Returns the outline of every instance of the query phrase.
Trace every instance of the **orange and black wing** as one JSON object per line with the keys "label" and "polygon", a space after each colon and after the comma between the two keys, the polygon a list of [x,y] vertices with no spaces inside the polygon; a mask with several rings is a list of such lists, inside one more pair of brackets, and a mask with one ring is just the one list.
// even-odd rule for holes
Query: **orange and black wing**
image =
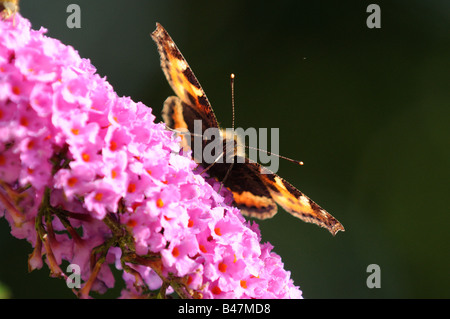
{"label": "orange and black wing", "polygon": [[[233,166],[224,184],[233,194],[234,200],[234,205],[240,209],[243,214],[260,219],[264,219],[272,217],[277,213],[277,204],[294,216],[306,222],[315,224],[326,229],[334,235],[339,231],[344,231],[342,224],[331,215],[301,192],[289,183],[276,174],[271,172],[257,163],[246,158],[238,160],[236,155]],[[214,165],[208,170],[209,174],[221,181],[223,180],[230,167],[231,163],[222,163],[219,165]]]}
{"label": "orange and black wing", "polygon": [[[297,189],[288,182],[276,174],[270,172],[266,172],[260,175],[261,180],[265,185],[270,193],[273,200],[285,210],[294,216],[304,221],[304,222],[313,223],[328,230],[331,234],[335,235],[339,231],[345,231],[344,227],[339,221],[304,194]],[[252,164],[258,166],[260,164]]]}
{"label": "orange and black wing", "polygon": [[[238,207],[244,215],[261,219],[272,218],[277,212],[277,206],[268,189],[261,178],[260,166],[252,163],[246,158],[235,156],[233,165],[230,171],[231,163],[222,163],[211,166],[208,171],[209,175],[224,183],[224,186],[232,192],[234,199],[234,206]],[[224,179],[227,172],[229,175]]]}
{"label": "orange and black wing", "polygon": [[[186,61],[167,31],[158,23],[156,29],[151,35],[157,45],[160,56],[161,66],[164,73],[170,85],[182,103],[178,103],[184,107],[188,107],[192,109],[192,114],[197,114],[199,119],[203,120],[208,127],[218,127],[218,123],[211,106],[206,96],[197,79]],[[167,113],[172,110],[165,109],[164,111]],[[167,122],[165,123],[170,126]],[[176,127],[171,127],[176,129]]]}

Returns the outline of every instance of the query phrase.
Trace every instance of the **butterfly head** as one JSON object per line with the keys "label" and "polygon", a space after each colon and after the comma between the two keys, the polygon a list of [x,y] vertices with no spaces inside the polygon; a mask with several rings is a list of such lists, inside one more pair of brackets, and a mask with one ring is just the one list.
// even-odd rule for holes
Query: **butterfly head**
{"label": "butterfly head", "polygon": [[241,136],[235,133],[236,132],[232,129],[220,129],[220,134],[225,148],[227,145],[231,145],[232,147],[233,152],[228,151],[231,148],[227,148],[227,152],[226,151],[227,156],[233,156],[245,157],[245,146],[244,141],[243,141]]}

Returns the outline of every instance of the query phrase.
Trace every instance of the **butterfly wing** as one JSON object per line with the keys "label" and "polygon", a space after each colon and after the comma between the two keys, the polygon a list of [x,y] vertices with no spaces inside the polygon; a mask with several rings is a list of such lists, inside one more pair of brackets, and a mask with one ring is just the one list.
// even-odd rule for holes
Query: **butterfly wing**
{"label": "butterfly wing", "polygon": [[[342,224],[330,214],[301,192],[284,179],[273,173],[267,171],[260,175],[261,180],[265,185],[270,193],[273,200],[285,210],[294,216],[306,222],[315,224],[328,230],[334,235],[339,231],[345,231],[345,230]],[[256,163],[252,165],[260,165]]]}
{"label": "butterfly wing", "polygon": [[170,85],[183,104],[183,106],[192,108],[195,113],[201,114],[200,118],[210,127],[218,127],[218,123],[211,106],[204,92],[194,74],[188,64],[172,39],[165,29],[158,23],[156,29],[151,35],[157,45],[160,56],[161,66],[164,73]]}
{"label": "butterfly wing", "polygon": [[[339,231],[345,230],[340,222],[301,192],[289,183],[274,173],[263,167],[259,164],[247,158],[240,158],[238,161],[238,156],[235,156],[233,167],[224,183],[224,184],[233,194],[235,205],[240,209],[243,214],[260,219],[272,218],[277,212],[277,204],[294,216],[306,222],[315,224],[326,229],[334,235]],[[215,177],[219,180],[223,180],[231,164],[229,163],[224,163],[219,165],[213,165],[208,171],[210,175]]]}
{"label": "butterfly wing", "polygon": [[[202,144],[202,150],[209,142],[201,138],[206,129],[210,128],[207,119],[204,118],[205,114],[185,103],[181,99],[176,96],[171,96],[166,99],[163,106],[162,115],[164,121],[167,126],[181,132],[189,132],[189,135],[181,134],[181,145],[185,151],[189,150],[191,145],[195,145],[195,142]],[[201,120],[201,131],[197,130],[200,136],[196,135],[197,131],[194,127],[194,120]],[[191,154],[198,162],[202,162],[202,154],[197,154],[197,149]],[[190,138],[190,143],[186,138]]]}
{"label": "butterfly wing", "polygon": [[[260,177],[260,166],[251,164],[247,158],[246,158],[235,156],[232,169],[229,171],[231,163],[223,163],[211,166],[208,172],[212,177],[224,182],[224,186],[228,188],[232,192],[234,199],[234,206],[238,207],[244,215],[250,216],[260,219],[272,218],[277,212],[277,206],[269,191]],[[224,178],[228,171],[228,175],[226,179]]]}

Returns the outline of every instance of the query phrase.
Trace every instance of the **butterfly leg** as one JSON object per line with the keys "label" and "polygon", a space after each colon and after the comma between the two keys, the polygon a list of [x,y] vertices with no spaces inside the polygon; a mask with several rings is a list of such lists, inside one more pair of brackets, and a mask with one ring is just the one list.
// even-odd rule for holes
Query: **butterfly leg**
{"label": "butterfly leg", "polygon": [[225,175],[221,182],[221,183],[218,193],[220,194],[221,191],[225,182],[227,179],[233,167],[234,163],[235,162],[232,162]]}
{"label": "butterfly leg", "polygon": [[203,168],[203,172],[202,170],[200,174],[201,175],[207,171],[215,164],[216,164],[219,159],[223,156],[223,151],[215,160],[204,169]]}

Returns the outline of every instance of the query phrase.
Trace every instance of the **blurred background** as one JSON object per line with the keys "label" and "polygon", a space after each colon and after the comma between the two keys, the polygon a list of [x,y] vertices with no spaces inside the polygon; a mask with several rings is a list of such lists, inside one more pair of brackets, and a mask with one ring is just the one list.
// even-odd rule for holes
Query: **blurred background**
{"label": "blurred background", "polygon": [[[305,298],[450,298],[450,208],[449,204],[450,156],[450,2],[446,0],[420,1],[270,1],[189,1],[57,0],[21,0],[21,14],[31,21],[34,29],[48,28],[48,35],[76,48],[82,57],[89,58],[101,76],[105,76],[120,96],[128,96],[151,107],[159,121],[163,102],[172,92],[161,70],[156,46],[149,36],[158,21],[166,28],[187,60],[203,87],[223,128],[231,126],[231,99],[229,75],[235,72],[236,125],[240,127],[280,128],[280,154],[306,162],[302,168],[281,159],[279,173],[342,222],[346,230],[333,237],[326,230],[299,221],[281,210],[273,219],[259,222],[264,242],[269,241],[290,271],[295,284],[300,286]],[[75,298],[63,280],[49,278],[48,267],[27,273],[27,256],[32,250],[30,244],[12,237],[6,220],[0,219],[0,295],[15,298]],[[81,28],[70,29],[66,26],[67,6],[75,2],[81,7]],[[381,7],[381,29],[371,29],[366,26],[367,8],[373,2]],[[381,288],[367,288],[367,266],[378,264],[381,271]],[[117,291],[105,295],[113,298]]]}

